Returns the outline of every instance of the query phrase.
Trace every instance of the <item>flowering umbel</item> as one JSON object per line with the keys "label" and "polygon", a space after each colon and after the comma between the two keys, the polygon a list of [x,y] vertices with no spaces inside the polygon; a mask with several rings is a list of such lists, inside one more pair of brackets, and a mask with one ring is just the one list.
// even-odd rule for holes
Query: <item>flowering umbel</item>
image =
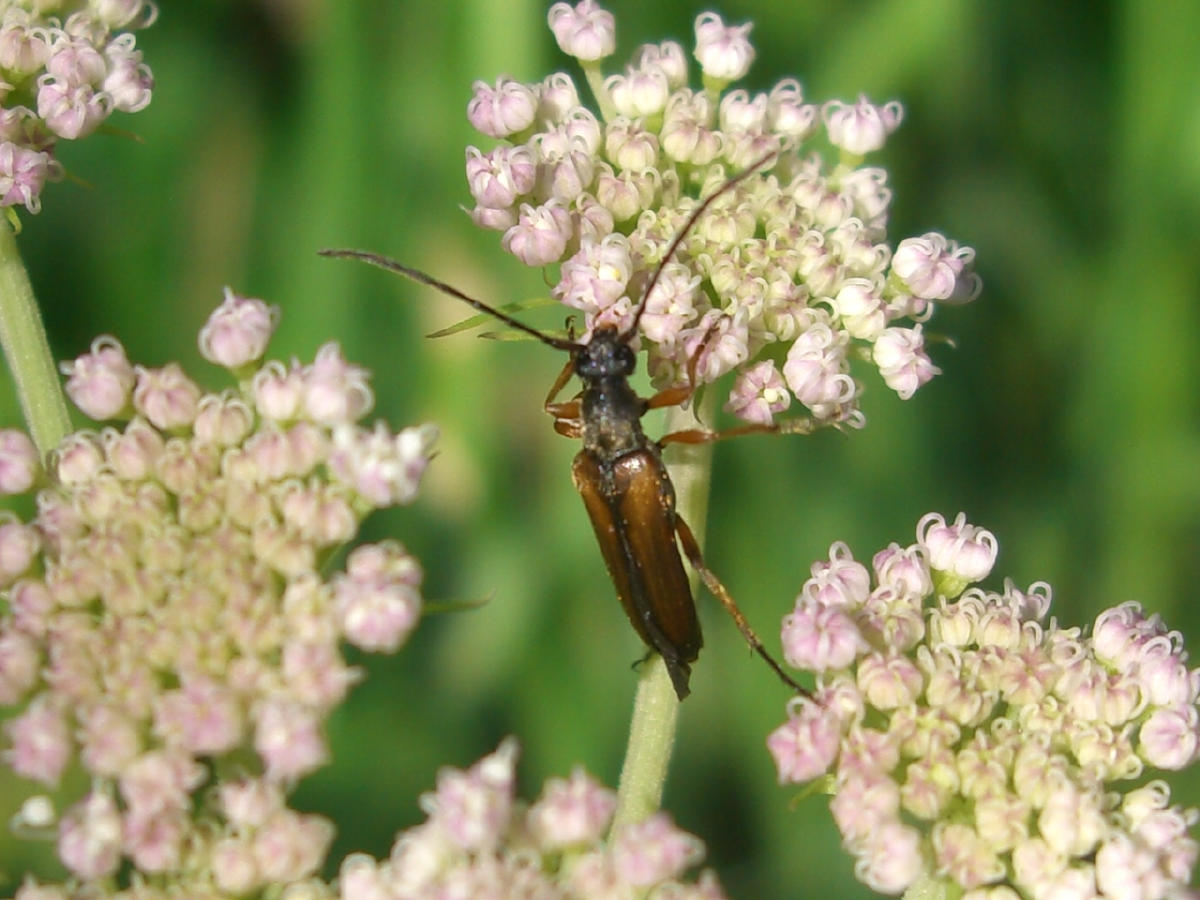
{"label": "flowering umbel", "polygon": [[534,900],[583,900],[587,898],[677,898],[681,900],[719,900],[725,896],[711,871],[702,873],[697,884],[680,881],[685,871],[703,860],[704,848],[699,839],[676,828],[665,813],[658,813],[643,822],[622,826],[607,834],[616,805],[615,795],[578,769],[567,779],[549,779],[540,797],[528,808],[515,798],[516,742],[511,738],[468,770],[444,769],[438,775],[436,790],[420,798],[428,820],[398,835],[389,858],[380,862],[359,853],[344,860],[338,880],[341,899],[400,898],[407,900],[440,900],[444,898],[530,898]]}
{"label": "flowering umbel", "polygon": [[0,0],[0,207],[23,206],[33,214],[39,211],[44,183],[61,175],[61,167],[54,157],[56,141],[78,139],[94,132],[115,111],[134,113],[150,104],[153,80],[130,30],[149,26],[157,16],[156,6],[144,0]]}
{"label": "flowering umbel", "polygon": [[1130,601],[1100,614],[1089,634],[1047,618],[1051,589],[1042,582],[1022,591],[1007,580],[999,593],[972,586],[990,574],[998,550],[994,536],[959,517],[951,523],[932,513],[919,523],[915,545],[893,544],[875,555],[869,568],[854,559],[845,544],[834,544],[828,561],[816,563],[782,629],[787,662],[818,675],[815,696],[792,701],[787,721],[767,739],[783,784],[824,779],[833,795],[830,807],[861,881],[884,893],[901,893],[919,878],[940,882],[965,900],[1072,898],[1148,900],[1185,897],[1200,846],[1189,833],[1200,812],[1171,805],[1169,789],[1161,780],[1147,780],[1148,769],[1178,770],[1200,757],[1200,670],[1189,670],[1180,635]]}
{"label": "flowering umbel", "polygon": [[[599,111],[584,106],[573,78],[560,71],[533,85],[502,77],[493,84],[477,82],[467,112],[473,127],[498,142],[490,151],[468,147],[466,169],[477,224],[503,232],[503,247],[530,266],[560,265],[555,297],[583,314],[588,333],[601,323],[627,328],[655,270],[694,209],[733,176],[761,162],[759,169],[714,203],[677,250],[649,295],[638,328],[656,387],[684,382],[696,353],[696,380],[705,384],[734,369],[738,373],[726,408],[747,421],[768,424],[796,398],[818,421],[862,423],[850,363],[854,358],[873,361],[888,386],[906,399],[938,372],[926,352],[923,326],[939,303],[962,303],[975,297],[981,286],[971,267],[975,253],[934,232],[890,246],[885,232],[891,194],[884,169],[863,165],[864,156],[880,148],[902,118],[899,103],[807,103],[799,83],[787,78],[763,94],[725,88],[746,74],[755,56],[747,25],[727,26],[711,11],[696,18],[694,56],[701,66],[703,87],[689,88],[686,52],[677,42],[643,45],[622,74],[603,75],[600,62],[615,50],[615,18],[592,0],[552,5],[548,21],[561,50],[580,61]],[[821,136],[838,157],[830,164],[815,147]]]}
{"label": "flowering umbel", "polygon": [[[357,424],[373,403],[366,371],[345,361],[335,343],[324,346],[310,365],[262,360],[279,311],[230,291],[199,334],[202,355],[238,376],[237,388],[207,394],[175,363],[158,368],[131,364],[114,338],[98,338],[89,352],[64,366],[69,396],[84,414],[111,424],[67,436],[42,468],[27,437],[15,430],[0,431],[0,490],[10,494],[36,489],[36,515],[27,523],[8,512],[0,521],[0,702],[21,710],[5,724],[5,759],[19,775],[55,790],[73,768],[87,773],[88,789],[57,818],[36,802],[18,823],[28,830],[53,829],[60,858],[81,890],[98,897],[122,880],[161,876],[189,895],[242,894],[307,878],[322,864],[333,829],[327,820],[288,809],[286,792],[328,758],[322,723],[358,677],[339,652],[343,640],[367,650],[395,651],[420,617],[420,567],[398,542],[363,545],[349,552],[344,571],[327,578],[322,569],[336,550],[354,538],[362,518],[374,508],[411,501],[429,456],[434,432],[428,425],[392,434],[381,422],[369,429]],[[68,896],[28,886],[22,897]]]}

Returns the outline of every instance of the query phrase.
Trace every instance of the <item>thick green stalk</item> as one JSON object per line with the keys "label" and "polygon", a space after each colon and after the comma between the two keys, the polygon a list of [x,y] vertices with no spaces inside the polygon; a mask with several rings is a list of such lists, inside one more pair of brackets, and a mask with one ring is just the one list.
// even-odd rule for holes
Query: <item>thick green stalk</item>
{"label": "thick green stalk", "polygon": [[[641,821],[659,809],[673,747],[679,704],[662,658],[655,655],[643,669],[636,695],[626,755],[618,790],[618,804],[613,823],[614,827]],[[703,545],[712,465],[712,446],[674,444],[664,454],[676,492],[677,510],[692,529],[698,541]],[[676,407],[669,410],[664,428],[668,432],[701,427],[691,408],[686,410]],[[714,394],[708,391],[704,405],[704,418],[710,421]],[[689,570],[693,597],[696,590],[697,576]]]}
{"label": "thick green stalk", "polygon": [[43,456],[58,445],[71,427],[54,361],[51,355],[35,297],[12,230],[0,222],[0,345],[12,373],[25,420],[37,449]]}

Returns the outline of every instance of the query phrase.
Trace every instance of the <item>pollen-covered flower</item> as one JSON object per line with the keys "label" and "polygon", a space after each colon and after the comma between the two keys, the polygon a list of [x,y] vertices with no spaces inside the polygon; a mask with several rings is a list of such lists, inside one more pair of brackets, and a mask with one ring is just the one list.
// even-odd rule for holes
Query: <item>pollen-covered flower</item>
{"label": "pollen-covered flower", "polygon": [[615,794],[578,769],[567,779],[550,778],[539,798],[529,805],[518,802],[515,790],[516,741],[509,737],[493,752],[465,770],[445,768],[438,773],[436,790],[420,797],[427,820],[397,835],[389,859],[378,861],[365,854],[353,854],[342,863],[337,882],[341,898],[526,897],[552,899],[643,896],[721,900],[724,896],[711,872],[701,872],[698,883],[684,881],[686,871],[703,861],[703,842],[676,827],[664,812],[640,822],[609,830],[616,803]]}
{"label": "pollen-covered flower", "polygon": [[1180,636],[1131,601],[1099,615],[1089,635],[1048,618],[1050,588],[1041,582],[1022,592],[1009,580],[999,594],[976,585],[990,573],[997,551],[995,537],[958,516],[953,522],[931,513],[919,522],[916,543],[904,549],[896,543],[874,555],[869,572],[840,542],[814,570],[782,627],[786,661],[817,675],[815,694],[790,701],[787,719],[766,740],[783,784],[825,779],[832,787],[831,810],[860,880],[880,893],[899,894],[921,879],[967,898],[1089,897],[1158,900],[1187,896],[1200,845],[1190,833],[1200,811],[1171,806],[1166,783],[1146,780],[1148,767],[1176,770],[1200,760],[1200,670],[1189,669]]}
{"label": "pollen-covered flower", "polygon": [[31,213],[39,212],[44,182],[62,177],[63,169],[54,156],[57,141],[79,139],[96,131],[113,112],[138,112],[151,101],[153,79],[131,31],[149,26],[157,16],[157,8],[147,0],[69,0],[65,2],[0,3],[0,137],[0,207],[24,206]]}
{"label": "pollen-covered flower", "polygon": [[[262,361],[278,310],[229,291],[199,335],[203,354],[239,377],[237,387],[209,394],[175,363],[155,368],[131,364],[115,338],[98,338],[87,353],[65,366],[68,394],[82,411],[109,424],[67,436],[48,458],[51,472],[43,473],[30,440],[14,430],[0,430],[0,489],[12,495],[39,486],[32,522],[0,514],[0,586],[5,592],[0,628],[0,701],[7,706],[4,758],[19,776],[58,790],[74,765],[91,777],[87,793],[61,796],[67,807],[56,821],[59,857],[77,882],[107,892],[102,879],[132,882],[165,875],[188,895],[210,895],[207,871],[223,889],[239,895],[307,879],[320,868],[333,833],[328,821],[287,809],[284,798],[296,781],[328,760],[323,723],[359,676],[342,658],[342,641],[369,651],[396,651],[416,625],[421,612],[420,565],[395,541],[354,548],[341,575],[324,571],[333,552],[352,540],[368,511],[413,500],[436,435],[430,425],[393,432],[380,422],[371,430],[357,424],[372,404],[366,373],[327,344],[311,365]],[[118,1],[99,4],[116,16]]]}
{"label": "pollen-covered flower", "polygon": [[[796,80],[788,77],[761,94],[730,86],[746,75],[755,57],[750,24],[728,25],[716,13],[704,12],[695,19],[694,56],[701,68],[701,85],[689,87],[686,51],[674,42],[642,45],[624,68],[606,76],[601,67],[615,48],[615,19],[594,0],[553,3],[547,20],[562,50],[582,62],[590,91],[581,91],[564,72],[529,85],[506,79],[476,83],[467,118],[481,134],[498,142],[490,151],[468,147],[466,167],[475,223],[503,233],[502,246],[528,266],[558,266],[552,296],[583,313],[585,337],[602,324],[628,329],[636,322],[655,388],[711,382],[732,370],[734,385],[725,408],[746,421],[767,425],[797,400],[806,425],[861,425],[860,383],[851,370],[861,362],[874,362],[886,384],[905,399],[940,371],[927,355],[922,328],[937,304],[969,301],[980,291],[971,250],[934,233],[903,241],[894,249],[885,232],[892,195],[884,169],[862,163],[902,121],[899,103],[811,103]],[[698,221],[688,224],[697,207],[740,175],[747,176],[716,199]],[[688,231],[668,261],[667,251],[686,226]],[[649,297],[643,296],[659,266],[663,270]],[[599,109],[585,108],[580,98],[591,93]]]}

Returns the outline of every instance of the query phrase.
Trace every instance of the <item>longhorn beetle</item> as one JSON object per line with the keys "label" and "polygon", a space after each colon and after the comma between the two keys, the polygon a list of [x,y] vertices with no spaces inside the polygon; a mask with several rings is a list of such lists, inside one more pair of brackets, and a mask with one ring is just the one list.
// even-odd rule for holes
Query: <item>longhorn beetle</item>
{"label": "longhorn beetle", "polygon": [[[322,256],[358,259],[409,278],[458,299],[553,348],[571,355],[546,397],[543,409],[553,417],[556,432],[583,441],[583,448],[573,462],[573,481],[583,500],[620,601],[636,632],[647,646],[662,656],[679,700],[688,696],[691,664],[697,660],[702,641],[695,605],[679,551],[680,545],[704,583],[730,614],[747,642],[789,687],[806,694],[767,651],[722,583],[705,564],[696,538],[676,511],[674,490],[660,451],[668,443],[703,443],[745,433],[809,433],[816,427],[810,419],[795,419],[773,425],[749,424],[721,431],[691,429],[670,433],[653,442],[644,434],[639,420],[648,410],[682,404],[693,395],[697,360],[716,331],[711,329],[690,361],[688,385],[664,389],[649,398],[640,398],[627,382],[635,367],[636,356],[630,345],[649,297],[667,264],[698,219],[714,201],[774,157],[774,153],[757,161],[704,199],[691,214],[654,271],[626,331],[611,325],[598,325],[586,343],[543,333],[427,274],[377,254],[355,250],[320,250]],[[583,383],[581,394],[565,402],[557,399],[573,374]]]}

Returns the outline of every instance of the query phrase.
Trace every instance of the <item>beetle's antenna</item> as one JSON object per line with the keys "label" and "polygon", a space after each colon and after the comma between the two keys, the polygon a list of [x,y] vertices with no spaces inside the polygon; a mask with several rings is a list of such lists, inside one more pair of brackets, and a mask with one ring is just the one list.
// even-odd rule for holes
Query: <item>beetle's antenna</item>
{"label": "beetle's antenna", "polygon": [[704,199],[688,218],[669,246],[667,251],[651,276],[629,328],[620,335],[621,341],[628,341],[635,335],[649,296],[659,281],[666,264],[671,260],[698,220],[717,199],[728,192],[771,160],[778,158],[780,151],[775,149],[752,163],[747,169],[726,181],[720,188]]}
{"label": "beetle's antenna", "polygon": [[421,271],[404,265],[390,258],[370,252],[350,249],[323,249],[318,251],[319,255],[335,258],[348,258],[357,259],[388,271],[395,272],[417,282],[433,288],[464,302],[481,312],[492,316],[510,326],[556,349],[570,352],[580,348],[578,343],[546,334],[455,288]]}

